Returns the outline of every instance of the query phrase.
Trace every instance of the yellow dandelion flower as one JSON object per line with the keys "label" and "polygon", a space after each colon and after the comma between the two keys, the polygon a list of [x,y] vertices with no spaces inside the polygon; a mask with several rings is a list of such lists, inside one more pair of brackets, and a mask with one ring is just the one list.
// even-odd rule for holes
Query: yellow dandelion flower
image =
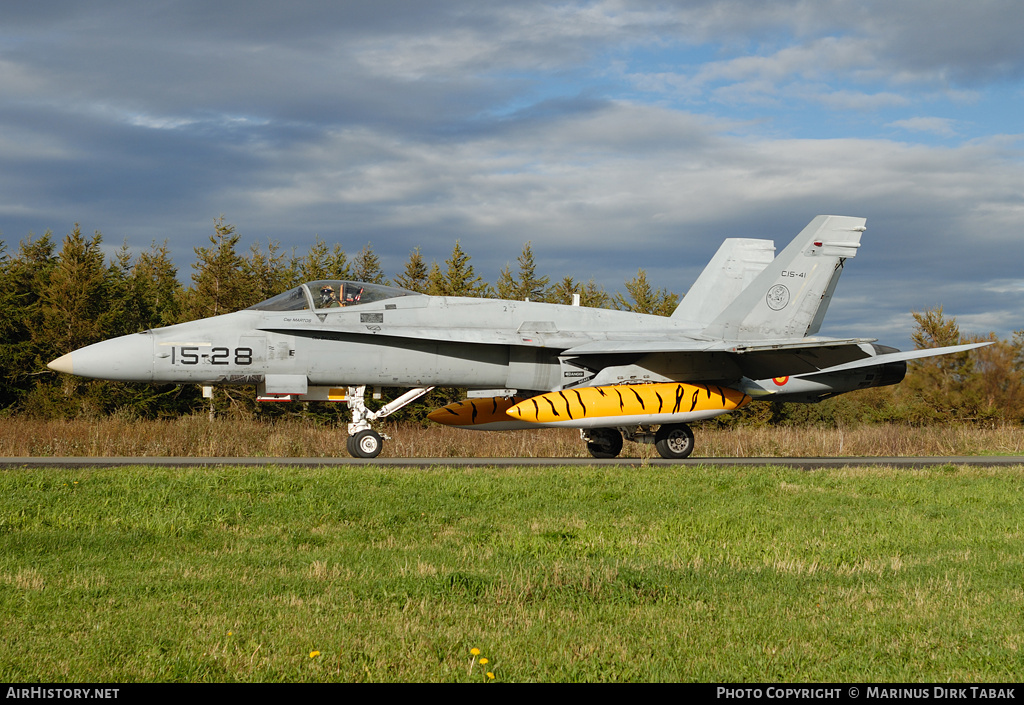
{"label": "yellow dandelion flower", "polygon": [[487,678],[492,680],[495,679],[493,672],[487,672],[486,675]]}
{"label": "yellow dandelion flower", "polygon": [[311,659],[314,658],[318,657],[320,655],[320,651],[315,650],[310,652],[309,656]]}
{"label": "yellow dandelion flower", "polygon": [[479,649],[474,647],[470,651],[471,655],[476,656],[480,654],[480,650]]}
{"label": "yellow dandelion flower", "polygon": [[489,661],[487,658],[481,658],[479,661],[480,665],[485,665],[490,662]]}

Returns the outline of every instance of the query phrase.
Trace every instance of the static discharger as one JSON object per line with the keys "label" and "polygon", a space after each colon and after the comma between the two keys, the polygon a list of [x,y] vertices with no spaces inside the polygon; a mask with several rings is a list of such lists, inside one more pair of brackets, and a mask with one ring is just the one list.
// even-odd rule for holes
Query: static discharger
{"label": "static discharger", "polygon": [[617,385],[563,390],[539,395],[518,403],[507,411],[509,416],[536,424],[580,428],[590,428],[639,424],[661,424],[687,422],[710,418],[740,408],[751,401],[751,397],[740,391],[725,387],[679,383],[659,383],[636,385]]}
{"label": "static discharger", "polygon": [[432,421],[444,425],[477,430],[510,430],[526,428],[534,425],[516,421],[505,413],[515,405],[525,400],[525,397],[492,397],[488,398],[469,399],[453,403],[432,411],[427,417]]}

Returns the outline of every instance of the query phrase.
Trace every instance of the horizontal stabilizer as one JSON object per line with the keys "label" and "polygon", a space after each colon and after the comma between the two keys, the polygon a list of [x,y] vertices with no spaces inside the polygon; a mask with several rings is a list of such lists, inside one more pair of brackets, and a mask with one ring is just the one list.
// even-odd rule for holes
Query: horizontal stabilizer
{"label": "horizontal stabilizer", "polygon": [[829,373],[842,372],[861,368],[887,364],[893,362],[898,362],[963,352],[992,344],[992,341],[937,348],[896,352],[867,357],[862,359],[813,372],[793,376],[804,377]]}

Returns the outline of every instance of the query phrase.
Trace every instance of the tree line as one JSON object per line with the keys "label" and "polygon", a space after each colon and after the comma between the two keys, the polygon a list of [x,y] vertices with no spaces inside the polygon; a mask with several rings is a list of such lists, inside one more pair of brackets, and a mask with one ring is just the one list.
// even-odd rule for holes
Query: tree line
{"label": "tree line", "polygon": [[[418,247],[412,251],[402,270],[389,280],[370,243],[353,255],[316,237],[306,253],[287,252],[275,241],[240,251],[240,234],[222,218],[215,219],[207,247],[196,247],[189,285],[183,285],[165,242],[136,253],[123,245],[109,261],[101,252],[102,233],[84,234],[78,224],[58,243],[50,230],[39,237],[30,235],[11,253],[0,240],[0,370],[0,415],[24,414],[44,418],[69,418],[113,413],[150,418],[205,412],[209,406],[195,386],[138,385],[86,380],[49,371],[45,363],[75,349],[108,338],[238,310],[256,304],[305,281],[323,279],[354,280],[394,285],[430,295],[489,297],[570,304],[577,295],[582,305],[669,316],[680,300],[678,294],[651,286],[643,269],[624,284],[625,291],[609,294],[600,284],[568,275],[554,281],[539,273],[529,241],[515,262],[505,265],[492,285],[474,270],[470,256],[457,240],[448,259],[428,263]],[[1024,332],[1018,331],[1009,341],[987,336],[995,344],[971,353],[914,362],[904,384],[845,395],[818,405],[757,404],[718,423],[850,423],[891,421],[917,423],[955,420],[981,422],[1024,420]],[[291,413],[334,422],[344,416],[344,405],[315,404],[259,405],[250,390],[224,389],[214,397],[215,411],[263,419]],[[961,334],[955,321],[936,309],[915,314],[914,343],[919,347],[953,345],[980,339]],[[429,409],[461,397],[458,390],[438,390],[403,413],[405,419],[421,419]]]}

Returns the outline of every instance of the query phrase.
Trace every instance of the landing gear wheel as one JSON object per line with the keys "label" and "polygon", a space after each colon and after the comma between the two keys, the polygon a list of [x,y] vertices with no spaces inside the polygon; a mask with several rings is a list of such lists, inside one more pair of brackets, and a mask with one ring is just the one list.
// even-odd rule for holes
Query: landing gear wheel
{"label": "landing gear wheel", "polygon": [[663,459],[682,459],[687,457],[692,453],[694,446],[694,434],[687,424],[670,424],[660,426],[655,436],[655,447]]}
{"label": "landing gear wheel", "polygon": [[347,441],[347,449],[350,455],[357,458],[374,458],[378,456],[382,450],[383,440],[381,436],[371,429],[358,432],[354,435],[349,437]]}
{"label": "landing gear wheel", "polygon": [[623,439],[621,433],[614,429],[606,428],[592,429],[589,434],[590,439],[586,444],[587,449],[594,458],[616,458],[621,451],[623,446]]}

